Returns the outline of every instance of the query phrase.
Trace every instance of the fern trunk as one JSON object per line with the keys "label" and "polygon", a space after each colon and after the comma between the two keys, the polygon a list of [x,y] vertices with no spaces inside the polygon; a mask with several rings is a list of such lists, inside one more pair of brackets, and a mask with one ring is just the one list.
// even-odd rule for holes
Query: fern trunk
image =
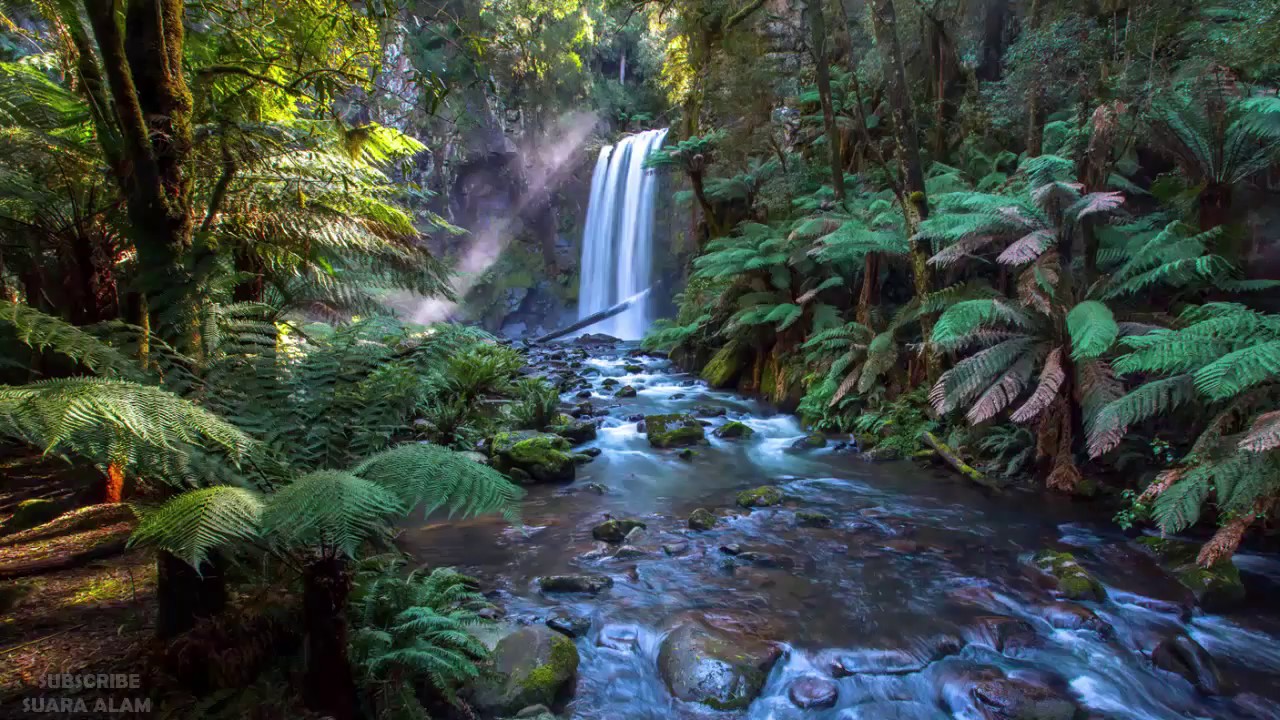
{"label": "fern trunk", "polygon": [[170,639],[193,628],[199,620],[215,616],[225,608],[227,600],[227,592],[222,562],[218,556],[211,555],[209,561],[202,564],[199,572],[186,562],[166,551],[157,552],[157,611],[156,634],[162,640]]}
{"label": "fern trunk", "polygon": [[309,708],[338,720],[352,720],[355,716],[357,702],[355,685],[348,657],[346,606],[352,583],[345,559],[338,557],[324,557],[306,566],[304,573],[304,623],[306,635],[306,665],[303,696]]}
{"label": "fern trunk", "polygon": [[[1042,153],[1044,128],[1046,116],[1043,104],[1043,97],[1042,84],[1037,75],[1033,77],[1028,89],[1027,106],[1027,124],[1026,133],[1027,157],[1039,157]],[[1039,30],[1043,0],[1032,0],[1029,12],[1028,23],[1029,30],[1033,32]],[[1037,74],[1041,68],[1037,68]]]}
{"label": "fern trunk", "polygon": [[811,51],[815,63],[816,79],[829,153],[830,170],[832,178],[834,195],[837,202],[842,203],[845,198],[845,190],[843,180],[843,163],[841,157],[841,144],[835,120],[825,48],[826,40],[825,20],[821,0],[808,0],[806,7],[811,36]]}
{"label": "fern trunk", "polygon": [[118,464],[113,462],[108,465],[106,473],[102,502],[109,504],[117,504],[123,501],[123,493],[125,480],[123,470]]}
{"label": "fern trunk", "polygon": [[1226,224],[1229,220],[1229,213],[1231,205],[1232,195],[1230,186],[1221,184],[1210,184],[1200,194],[1197,200],[1200,231],[1207,231]]}

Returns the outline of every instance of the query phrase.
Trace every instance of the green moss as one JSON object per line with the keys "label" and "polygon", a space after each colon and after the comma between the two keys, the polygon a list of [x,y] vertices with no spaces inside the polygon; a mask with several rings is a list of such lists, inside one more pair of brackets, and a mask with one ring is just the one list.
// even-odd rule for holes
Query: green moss
{"label": "green moss", "polygon": [[653,448],[667,448],[684,447],[705,442],[705,433],[702,424],[691,416],[682,414],[648,415],[644,419],[647,438]]}
{"label": "green moss", "polygon": [[617,390],[614,396],[620,398],[636,397],[637,391],[632,385],[624,385]]}
{"label": "green moss", "polygon": [[515,470],[521,471],[536,481],[549,482],[569,481],[573,479],[575,460],[569,440],[556,435],[526,431],[499,433],[491,440],[491,454],[495,468],[515,478],[519,477]]}
{"label": "green moss", "polygon": [[1168,538],[1144,537],[1136,541],[1155,555],[1159,563],[1183,585],[1191,591],[1199,605],[1209,611],[1225,611],[1238,606],[1245,598],[1246,592],[1236,567],[1228,556],[1208,568],[1204,568],[1197,564],[1198,545]]}
{"label": "green moss", "polygon": [[11,518],[0,528],[0,532],[7,534],[29,529],[45,524],[60,515],[62,511],[62,504],[46,499],[34,498],[20,502]]}
{"label": "green moss", "polygon": [[715,515],[706,509],[698,508],[693,511],[688,520],[688,524],[691,529],[703,531],[712,529],[717,523],[717,519]]}
{"label": "green moss", "polygon": [[741,373],[743,364],[743,355],[736,343],[732,342],[719,350],[704,367],[700,376],[713,388],[724,388],[732,386]]}
{"label": "green moss", "polygon": [[552,704],[561,685],[576,674],[580,660],[577,648],[571,640],[558,634],[552,641],[549,660],[546,664],[535,667],[519,683],[522,690],[522,697],[536,699],[531,704]]}
{"label": "green moss", "polygon": [[828,527],[832,525],[832,519],[824,513],[812,511],[800,511],[796,513],[797,523],[802,526],[809,527]]}
{"label": "green moss", "polygon": [[762,486],[739,493],[736,499],[738,505],[746,508],[767,507],[778,505],[783,501],[783,494],[778,488],[771,486]]}
{"label": "green moss", "polygon": [[752,428],[739,421],[731,421],[716,429],[713,434],[717,437],[729,439],[738,438],[743,438],[752,436],[755,432]]}
{"label": "green moss", "polygon": [[624,367],[624,371],[630,374],[636,374],[644,372],[644,367],[640,365],[636,364],[625,364]]}
{"label": "green moss", "polygon": [[641,521],[629,518],[609,519],[591,529],[593,537],[597,540],[614,543],[621,543],[631,531],[637,528],[645,529],[647,525]]}
{"label": "green moss", "polygon": [[1080,565],[1071,553],[1047,550],[1036,554],[1034,561],[1038,568],[1055,578],[1059,592],[1068,599],[1101,601],[1106,598],[1105,589],[1091,574]]}

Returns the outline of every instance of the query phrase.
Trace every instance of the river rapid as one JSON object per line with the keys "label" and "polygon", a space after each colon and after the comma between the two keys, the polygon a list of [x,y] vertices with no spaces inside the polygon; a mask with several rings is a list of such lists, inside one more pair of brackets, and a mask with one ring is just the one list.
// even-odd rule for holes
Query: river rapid
{"label": "river rapid", "polygon": [[[576,685],[559,716],[584,720],[666,720],[690,718],[931,720],[937,718],[1107,718],[1134,720],[1177,718],[1280,718],[1280,620],[1273,601],[1280,559],[1243,555],[1236,559],[1251,589],[1250,605],[1229,615],[1209,614],[1196,607],[1189,593],[1099,512],[1069,499],[1026,491],[995,495],[948,472],[908,462],[870,463],[833,448],[790,450],[805,433],[796,418],[734,393],[714,391],[659,358],[631,356],[631,347],[564,345],[534,356],[541,371],[581,376],[593,394],[587,400],[576,387],[563,395],[567,407],[588,400],[600,412],[597,438],[576,448],[602,451],[570,484],[532,485],[523,508],[523,527],[511,527],[491,518],[407,527],[399,545],[424,565],[452,565],[478,578],[512,624],[541,624],[552,618],[575,618],[586,631],[575,640],[581,658]],[[772,648],[760,688],[750,690],[749,704],[719,710],[675,696],[662,656],[663,638],[687,622]],[[1217,695],[1204,694],[1182,677],[1154,666],[1150,654],[1163,639],[1188,636],[1209,652],[1224,682]],[[1070,552],[1107,590],[1102,601],[1064,603],[1029,558],[1044,549]],[[711,426],[692,460],[650,445],[635,416],[695,412]],[[583,573],[608,576],[614,584],[596,595],[542,592],[536,577]],[[596,541],[591,529],[607,518],[637,518],[648,526],[621,546]],[[738,492],[774,484],[787,496],[782,505],[748,510],[734,504]],[[719,439],[711,430],[736,419],[756,431],[745,439]],[[687,518],[698,507],[720,516],[711,530],[691,531]],[[609,378],[638,390],[634,397],[616,399]],[[832,521],[828,527],[807,525],[804,513],[823,513]]]}

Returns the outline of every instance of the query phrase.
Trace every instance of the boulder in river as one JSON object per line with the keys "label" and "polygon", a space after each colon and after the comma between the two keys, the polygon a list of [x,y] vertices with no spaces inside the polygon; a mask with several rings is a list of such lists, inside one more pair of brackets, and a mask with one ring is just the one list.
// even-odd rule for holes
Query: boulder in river
{"label": "boulder in river", "polygon": [[975,682],[970,689],[970,695],[978,709],[984,716],[1004,720],[1073,720],[1079,716],[1079,708],[1069,697],[1045,685],[1015,677],[1003,677]]}
{"label": "boulder in river", "polygon": [[704,443],[706,439],[702,425],[692,416],[681,414],[668,414],[666,415],[649,415],[644,418],[645,433],[651,446],[657,448],[667,448],[682,447]]}
{"label": "boulder in river", "polygon": [[826,436],[820,433],[812,433],[793,442],[788,448],[790,452],[801,452],[825,447],[828,443]]}
{"label": "boulder in river", "polygon": [[677,452],[677,457],[683,461],[690,462],[694,460],[697,455],[697,452],[690,448],[683,448]]}
{"label": "boulder in river", "polygon": [[718,520],[714,514],[703,508],[698,508],[691,513],[688,520],[689,527],[694,530],[703,531],[712,529],[716,524]]}
{"label": "boulder in river", "polygon": [[584,443],[597,438],[597,427],[594,422],[577,420],[565,416],[561,416],[558,423],[547,427],[548,432],[561,436],[569,440],[574,444]]}
{"label": "boulder in river", "polygon": [[724,439],[731,439],[746,438],[751,436],[756,432],[751,427],[739,421],[729,421],[712,432],[716,437]]}
{"label": "boulder in river", "polygon": [[771,669],[782,653],[776,645],[746,634],[715,628],[695,620],[686,622],[670,632],[661,644],[658,657],[659,674],[673,695],[683,701],[700,703],[717,710],[743,710],[759,695]]}
{"label": "boulder in river", "polygon": [[1152,652],[1152,663],[1159,668],[1180,675],[1193,685],[1197,691],[1205,695],[1224,695],[1224,681],[1212,657],[1204,647],[1188,636],[1180,634],[1163,640]]}
{"label": "boulder in river", "polygon": [[692,408],[692,412],[696,417],[703,418],[720,417],[727,415],[727,410],[722,407],[715,407],[704,405],[696,405]]}
{"label": "boulder in river", "polygon": [[591,619],[582,616],[563,613],[552,616],[546,620],[546,626],[571,638],[581,637],[589,631],[591,624]]}
{"label": "boulder in river", "polygon": [[736,498],[736,503],[740,506],[746,508],[756,508],[776,506],[783,501],[783,493],[776,486],[762,486],[739,493]]}
{"label": "boulder in river", "polygon": [[499,640],[492,653],[485,671],[473,687],[471,704],[483,713],[490,715],[512,715],[532,705],[551,705],[559,695],[568,688],[576,674],[579,662],[579,654],[572,640],[559,633],[537,625],[522,628]]}
{"label": "boulder in river", "polygon": [[614,345],[622,342],[618,338],[602,333],[587,333],[576,338],[575,342],[580,345]]}
{"label": "boulder in river", "polygon": [[719,350],[707,363],[701,371],[701,376],[711,388],[728,388],[736,382],[743,369],[747,357],[737,342],[731,342]]}
{"label": "boulder in river", "polygon": [[613,518],[605,521],[595,526],[592,530],[592,535],[595,539],[611,543],[622,543],[633,529],[646,527],[645,523],[637,519],[631,518]]}
{"label": "boulder in river", "polygon": [[579,574],[565,575],[544,576],[537,578],[537,584],[543,592],[557,593],[562,592],[596,594],[613,586],[613,580],[610,576]]}
{"label": "boulder in river", "polygon": [[629,374],[636,374],[643,373],[645,369],[643,365],[628,363],[623,366],[624,371]]}
{"label": "boulder in river", "polygon": [[614,393],[614,397],[621,398],[630,398],[638,396],[636,388],[631,385],[625,385],[621,387]]}
{"label": "boulder in river", "polygon": [[987,636],[992,647],[1002,653],[1014,653],[1024,648],[1037,647],[1043,643],[1031,624],[1025,621],[1006,616],[982,616],[975,620],[983,634]]}
{"label": "boulder in river", "polygon": [[1236,608],[1244,601],[1246,593],[1237,568],[1228,556],[1206,569],[1195,563],[1199,547],[1193,543],[1166,538],[1148,536],[1138,539],[1137,543],[1153,554],[1161,566],[1192,592],[1199,606],[1210,612],[1223,612]]}
{"label": "boulder in river", "polygon": [[1079,564],[1071,553],[1045,550],[1036,554],[1033,561],[1036,567],[1056,581],[1058,593],[1070,600],[1088,600],[1100,602],[1106,599],[1106,592],[1102,585],[1086,570]]}
{"label": "boulder in river", "polygon": [[569,441],[557,435],[532,431],[502,432],[494,436],[490,444],[492,466],[518,480],[525,480],[521,473],[533,482],[571,482],[576,474],[575,461]]}

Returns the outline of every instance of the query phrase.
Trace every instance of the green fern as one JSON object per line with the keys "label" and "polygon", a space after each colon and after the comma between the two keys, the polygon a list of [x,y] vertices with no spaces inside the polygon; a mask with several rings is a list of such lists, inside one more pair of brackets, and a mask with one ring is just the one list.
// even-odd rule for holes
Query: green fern
{"label": "green fern", "polygon": [[467,517],[497,511],[513,522],[518,520],[518,505],[524,492],[498,472],[451,450],[424,443],[414,443],[403,445],[371,456],[354,468],[353,474],[391,492],[407,510],[422,506],[427,514],[437,509],[446,508],[450,515]]}
{"label": "green fern", "polygon": [[129,541],[130,545],[151,546],[167,551],[199,571],[213,551],[238,543],[251,543],[259,540],[259,528],[264,505],[260,495],[248,489],[218,486],[188,491],[176,496],[157,509],[144,513]]}

